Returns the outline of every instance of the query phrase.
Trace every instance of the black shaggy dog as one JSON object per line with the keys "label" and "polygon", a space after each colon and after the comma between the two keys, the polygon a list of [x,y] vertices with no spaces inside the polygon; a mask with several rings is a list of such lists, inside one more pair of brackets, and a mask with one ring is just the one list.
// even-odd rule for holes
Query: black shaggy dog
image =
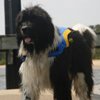
{"label": "black shaggy dog", "polygon": [[17,22],[16,26],[18,42],[19,46],[19,56],[23,57],[25,58],[20,68],[20,72],[22,80],[22,86],[23,100],[38,100],[41,92],[41,90],[50,89],[54,90],[53,91],[54,96],[54,100],[72,100],[71,92],[72,86],[73,86],[76,93],[80,99],[81,100],[91,100],[91,95],[93,86],[93,82],[92,75],[93,77],[92,66],[92,55],[95,42],[96,35],[95,34],[90,28],[79,24],[71,28],[65,29],[67,28],[59,28],[53,25],[52,20],[48,13],[40,7],[39,6],[35,6],[26,9],[20,12],[17,17]]}

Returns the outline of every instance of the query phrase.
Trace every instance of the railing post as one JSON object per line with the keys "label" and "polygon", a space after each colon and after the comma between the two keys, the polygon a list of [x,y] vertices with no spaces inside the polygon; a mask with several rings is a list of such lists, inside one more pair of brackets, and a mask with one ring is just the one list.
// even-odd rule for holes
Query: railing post
{"label": "railing post", "polygon": [[[19,65],[17,55],[17,50],[7,50],[6,55],[6,88],[9,89],[13,88],[17,88],[19,84],[19,79],[20,81],[18,73]],[[16,33],[15,22],[16,17],[21,8],[20,4],[20,0],[4,0],[5,14],[5,29],[6,35],[14,34]]]}

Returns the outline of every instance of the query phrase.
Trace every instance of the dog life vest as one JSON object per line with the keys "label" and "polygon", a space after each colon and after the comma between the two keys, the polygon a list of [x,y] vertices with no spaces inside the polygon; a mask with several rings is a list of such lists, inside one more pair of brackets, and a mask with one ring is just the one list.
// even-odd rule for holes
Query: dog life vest
{"label": "dog life vest", "polygon": [[[69,45],[70,45],[68,36],[71,32],[73,30],[64,28],[60,28],[58,29],[59,31],[59,35],[61,36],[62,40],[59,44],[58,42],[58,45],[56,49],[57,50],[51,51],[50,51],[48,56],[51,57],[55,57],[59,55],[63,52],[64,48],[69,47]],[[72,37],[71,40],[72,41],[73,41]]]}

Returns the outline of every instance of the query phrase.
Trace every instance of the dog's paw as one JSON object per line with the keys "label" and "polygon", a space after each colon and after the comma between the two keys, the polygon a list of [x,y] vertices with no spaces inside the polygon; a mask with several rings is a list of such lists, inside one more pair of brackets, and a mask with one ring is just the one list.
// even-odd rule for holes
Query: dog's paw
{"label": "dog's paw", "polygon": [[31,97],[27,96],[26,95],[25,100],[31,100]]}

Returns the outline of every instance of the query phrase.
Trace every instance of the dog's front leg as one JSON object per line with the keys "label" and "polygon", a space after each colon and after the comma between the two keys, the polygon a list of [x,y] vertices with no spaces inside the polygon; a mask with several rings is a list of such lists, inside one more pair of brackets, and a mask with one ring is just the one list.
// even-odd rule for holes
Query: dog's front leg
{"label": "dog's front leg", "polygon": [[39,100],[39,93],[40,93],[38,89],[26,87],[23,87],[22,90],[22,100]]}
{"label": "dog's front leg", "polygon": [[22,93],[22,100],[32,100],[32,98],[30,97],[32,97],[30,93],[29,94],[29,90],[24,87],[23,86]]}
{"label": "dog's front leg", "polygon": [[32,66],[28,66],[30,65],[26,63],[28,62],[23,62],[21,65],[20,70],[19,70],[21,75],[21,79],[22,83],[21,81],[22,87],[21,86],[22,96],[23,100],[38,100],[39,98],[40,91],[39,84],[37,78],[34,77],[34,72],[35,74],[33,67]]}
{"label": "dog's front leg", "polygon": [[22,97],[23,99],[21,100],[31,100],[31,96],[25,91],[23,89],[22,94],[23,92]]}

